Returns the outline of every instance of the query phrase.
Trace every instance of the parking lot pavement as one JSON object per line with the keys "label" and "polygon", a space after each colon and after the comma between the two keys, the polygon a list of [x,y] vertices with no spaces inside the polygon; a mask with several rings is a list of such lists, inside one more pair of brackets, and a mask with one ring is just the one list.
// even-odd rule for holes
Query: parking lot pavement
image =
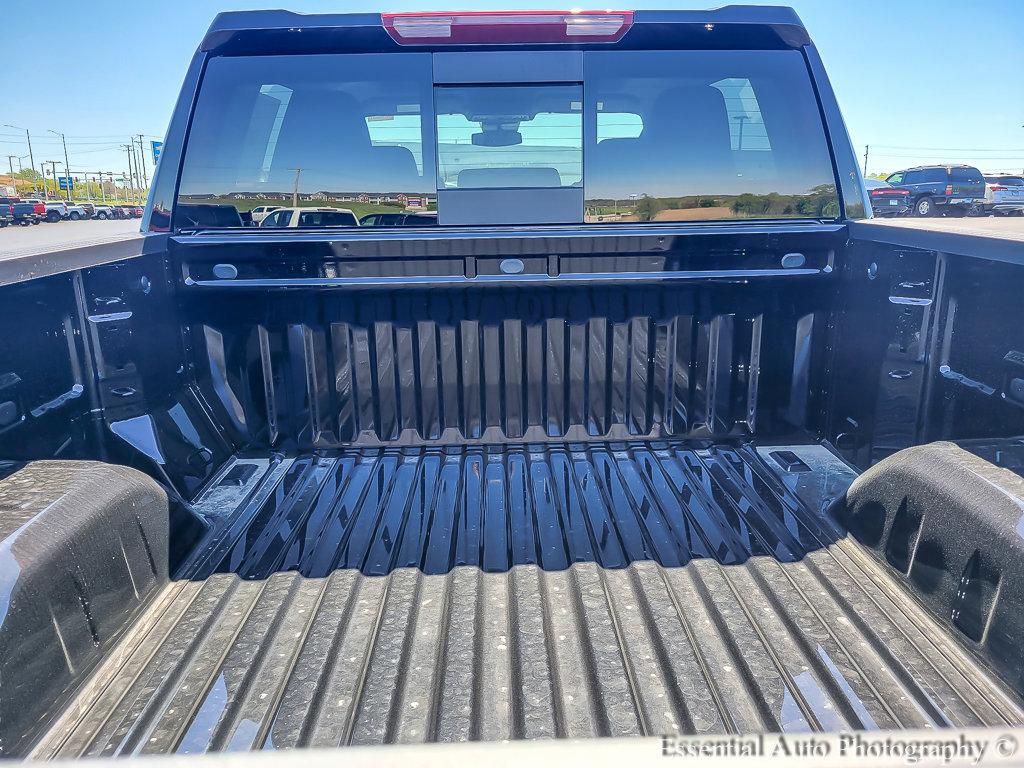
{"label": "parking lot pavement", "polygon": [[36,253],[57,252],[63,250],[125,239],[139,233],[140,219],[67,221],[55,223],[44,223],[29,227],[9,226],[0,230],[0,259]]}
{"label": "parking lot pavement", "polygon": [[[67,221],[54,224],[45,223],[32,227],[10,226],[0,230],[0,260],[17,256],[54,252],[91,245],[123,240],[139,233],[140,219],[114,220]],[[1000,217],[958,218],[874,218],[872,222],[888,226],[943,231],[1000,238],[1024,243],[1024,217]]]}
{"label": "parking lot pavement", "polygon": [[893,226],[958,233],[963,234],[999,238],[1016,241],[1024,241],[1024,216],[989,216],[987,217],[953,218],[873,218],[872,222]]}

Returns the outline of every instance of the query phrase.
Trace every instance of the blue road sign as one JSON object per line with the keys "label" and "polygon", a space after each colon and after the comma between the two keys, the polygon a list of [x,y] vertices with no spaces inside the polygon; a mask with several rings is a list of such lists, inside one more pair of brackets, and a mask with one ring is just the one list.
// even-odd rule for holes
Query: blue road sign
{"label": "blue road sign", "polygon": [[62,190],[69,190],[74,189],[74,178],[67,176],[62,176],[58,178],[59,184],[59,188]]}
{"label": "blue road sign", "polygon": [[152,154],[154,166],[158,163],[160,156],[162,152],[163,141],[151,141]]}

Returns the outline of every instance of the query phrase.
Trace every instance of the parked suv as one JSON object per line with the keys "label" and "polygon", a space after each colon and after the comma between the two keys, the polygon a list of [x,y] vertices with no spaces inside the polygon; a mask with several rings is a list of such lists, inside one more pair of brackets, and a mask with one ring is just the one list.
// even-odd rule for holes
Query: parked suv
{"label": "parked suv", "polygon": [[1024,215],[1024,180],[1021,176],[1005,175],[986,175],[985,184],[984,208],[985,212],[992,212],[1000,214],[1009,214]]}
{"label": "parked suv", "polygon": [[923,217],[938,215],[941,211],[963,214],[975,207],[980,208],[985,198],[985,180],[979,169],[966,165],[946,165],[942,166],[920,166],[893,173],[886,180],[890,185],[909,190],[911,194],[911,213],[916,216]]}
{"label": "parked suv", "polygon": [[93,206],[94,209],[92,218],[99,219],[111,219],[115,218],[114,207],[106,204],[98,204]]}

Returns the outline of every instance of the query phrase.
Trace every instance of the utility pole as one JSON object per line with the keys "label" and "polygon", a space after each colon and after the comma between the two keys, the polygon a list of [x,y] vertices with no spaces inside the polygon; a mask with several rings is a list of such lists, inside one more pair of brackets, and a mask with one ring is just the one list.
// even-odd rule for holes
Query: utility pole
{"label": "utility pole", "polygon": [[145,185],[144,177],[145,175],[142,166],[144,164],[144,160],[141,155],[141,148],[136,152],[136,143],[133,137],[132,142],[133,154],[135,158],[136,171],[139,189],[144,195]]}
{"label": "utility pole", "polygon": [[148,188],[148,176],[146,168],[144,144],[143,140],[144,136],[143,134],[139,134],[138,136],[140,156],[141,158],[141,166],[143,177],[144,188]]}
{"label": "utility pole", "polygon": [[[128,163],[128,172],[129,180],[131,180],[133,172],[132,167],[132,145],[122,145],[122,148],[126,150]],[[127,193],[127,189],[130,184],[126,183],[126,195]],[[126,200],[127,203],[127,197]]]}
{"label": "utility pole", "polygon": [[868,165],[869,149],[869,145],[865,145],[864,163],[863,174],[866,178],[868,172],[867,169]]}
{"label": "utility pole", "polygon": [[[33,172],[33,176],[35,175],[35,170],[34,159],[29,130],[21,128],[20,127],[8,124],[4,124],[4,127],[9,127],[18,130],[24,130],[28,146],[30,162],[30,166]],[[33,192],[37,191],[36,181],[33,177]],[[45,181],[45,171],[43,175]]]}
{"label": "utility pole", "polygon": [[302,168],[289,169],[295,171],[295,176],[293,188],[293,192],[292,207],[298,207],[299,180]]}
{"label": "utility pole", "polygon": [[52,130],[47,131],[51,133],[61,136],[65,159],[64,163],[65,171],[65,176],[67,180],[66,197],[68,201],[71,201],[72,195],[71,196],[72,186],[70,171],[70,167],[69,163],[65,137],[63,133]]}
{"label": "utility pole", "polygon": [[142,176],[139,169],[139,165],[134,138],[130,138],[130,148],[133,166],[133,189],[137,190],[141,189],[142,183]]}
{"label": "utility pole", "polygon": [[[12,155],[8,155],[7,158],[9,162],[10,174],[12,187],[14,190],[14,196],[17,196],[16,178],[14,174],[13,161],[17,156]],[[19,160],[19,166],[20,164],[20,157]]]}

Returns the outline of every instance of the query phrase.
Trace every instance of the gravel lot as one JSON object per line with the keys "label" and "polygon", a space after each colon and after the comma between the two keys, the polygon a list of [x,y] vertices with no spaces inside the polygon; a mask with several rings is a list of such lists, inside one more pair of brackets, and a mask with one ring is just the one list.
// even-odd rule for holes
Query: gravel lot
{"label": "gravel lot", "polygon": [[138,233],[141,220],[137,219],[111,220],[65,221],[57,223],[44,223],[30,227],[10,226],[0,230],[0,259],[30,252],[51,252],[121,239]]}

